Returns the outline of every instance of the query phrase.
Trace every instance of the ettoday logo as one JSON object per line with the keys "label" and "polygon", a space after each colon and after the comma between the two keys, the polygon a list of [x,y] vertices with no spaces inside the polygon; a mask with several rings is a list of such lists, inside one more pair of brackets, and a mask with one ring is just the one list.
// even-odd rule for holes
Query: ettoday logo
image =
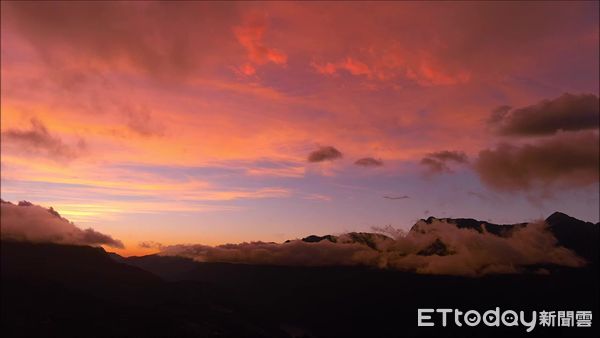
{"label": "ettoday logo", "polygon": [[418,309],[418,326],[423,327],[432,327],[440,324],[445,328],[452,319],[454,321],[454,325],[458,327],[467,326],[474,327],[482,324],[491,327],[496,327],[505,326],[510,327],[523,326],[527,332],[531,332],[538,324],[547,327],[552,327],[556,326],[569,327],[575,326],[580,327],[591,327],[592,311],[539,311],[541,312],[531,311],[528,315],[523,311],[518,311],[511,310],[501,311],[499,307],[481,313],[475,310],[462,311],[458,309]]}

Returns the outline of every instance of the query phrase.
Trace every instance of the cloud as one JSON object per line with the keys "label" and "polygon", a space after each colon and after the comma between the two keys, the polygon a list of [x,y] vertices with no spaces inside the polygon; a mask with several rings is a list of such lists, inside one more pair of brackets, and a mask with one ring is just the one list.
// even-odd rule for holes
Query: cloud
{"label": "cloud", "polygon": [[560,131],[572,131],[592,129],[598,129],[600,124],[600,102],[598,96],[591,94],[587,94],[575,95],[566,93],[555,99],[551,100],[544,100],[534,105],[524,107],[512,110],[507,106],[503,106],[496,109],[492,112],[489,122],[496,130],[500,135],[515,136],[527,136],[550,135]]}
{"label": "cloud", "polygon": [[64,244],[87,245],[106,245],[117,248],[125,248],[122,242],[108,235],[98,232],[91,228],[82,230],[66,219],[62,217],[52,208],[48,209],[23,201],[16,205],[9,202],[1,201],[0,227],[1,231],[0,234],[2,239],[36,242],[46,242]]}
{"label": "cloud", "polygon": [[457,163],[466,163],[468,162],[468,158],[465,153],[456,151],[439,151],[441,152],[437,152],[429,154],[428,157],[439,160],[445,162],[449,161],[453,161]]}
{"label": "cloud", "polygon": [[487,149],[480,152],[479,157],[474,166],[483,183],[497,190],[508,191],[529,190],[539,186],[548,189],[555,187],[565,188],[586,186],[598,182],[600,162],[599,157],[599,137],[597,131],[561,133],[531,144],[515,145],[504,143],[499,144],[495,149]]}
{"label": "cloud", "polygon": [[152,249],[156,249],[161,250],[164,246],[163,244],[158,242],[152,241],[142,241],[144,242],[139,242],[138,245],[141,248]]}
{"label": "cloud", "polygon": [[441,161],[436,160],[428,157],[426,157],[421,160],[420,164],[426,166],[427,168],[427,173],[430,174],[437,174],[445,172],[450,172],[450,168]]}
{"label": "cloud", "polygon": [[[22,3],[10,3],[2,6],[3,28],[17,33],[29,41],[37,53],[50,67],[62,72],[68,69],[79,69],[85,74],[89,74],[91,69],[104,71],[107,67],[113,72],[134,70],[161,79],[176,79],[190,76],[196,72],[213,69],[209,66],[223,61],[223,54],[229,55],[235,44],[234,38],[224,39],[226,35],[230,36],[234,21],[239,19],[238,6],[219,6],[197,3],[188,3],[177,5],[165,3],[91,3],[87,4],[69,3],[40,4]],[[220,52],[218,56],[204,51],[215,50]]]}
{"label": "cloud", "polygon": [[435,220],[431,222],[419,221],[415,226],[419,231],[411,231],[408,236],[398,239],[390,251],[406,251],[410,253],[391,258],[388,262],[389,266],[401,269],[413,269],[421,273],[468,275],[472,276],[481,275],[492,273],[516,273],[522,271],[524,266],[539,264],[554,264],[574,267],[583,266],[585,261],[569,250],[558,245],[555,237],[548,231],[547,226],[543,221],[530,223],[526,227],[518,228],[506,236],[499,236],[485,231],[481,233],[473,229],[458,227],[441,220]]}
{"label": "cloud", "polygon": [[440,174],[446,172],[451,172],[450,166],[446,163],[453,162],[459,164],[464,164],[468,163],[468,158],[464,152],[454,151],[449,151],[445,150],[429,154],[420,161],[421,165],[427,166],[427,174]]}
{"label": "cloud", "polygon": [[362,158],[355,161],[354,164],[357,165],[367,167],[374,167],[383,166],[383,161],[379,159],[375,159],[371,157],[365,157],[367,158]]}
{"label": "cloud", "polygon": [[335,148],[331,146],[324,146],[310,153],[308,157],[308,162],[320,162],[328,160],[333,160],[341,158],[343,156],[342,153]]}
{"label": "cloud", "polygon": [[345,60],[335,63],[328,62],[322,65],[314,62],[310,63],[316,71],[321,74],[332,75],[336,74],[340,70],[344,70],[348,71],[351,75],[364,75],[368,77],[372,77],[372,72],[368,65],[356,59],[348,56]]}
{"label": "cloud", "polygon": [[51,134],[42,122],[34,118],[29,121],[31,125],[29,129],[8,129],[2,132],[2,141],[12,150],[19,152],[39,155],[43,155],[56,160],[71,160],[80,156],[86,150],[86,144],[84,140],[80,138],[74,146],[64,143],[62,139]]}
{"label": "cloud", "polygon": [[178,255],[204,262],[222,262],[256,264],[305,266],[358,265],[401,270],[427,274],[439,274],[477,276],[493,273],[516,273],[524,271],[526,266],[538,264],[554,264],[573,267],[585,266],[585,261],[569,250],[558,245],[555,237],[547,229],[547,225],[543,222],[530,223],[526,227],[518,228],[503,237],[486,231],[480,232],[474,229],[461,228],[442,220],[419,221],[410,232],[397,231],[389,227],[375,229],[393,236],[394,238],[379,234],[350,233],[337,236],[335,241],[306,242],[301,240],[294,240],[281,244],[275,243],[255,242],[214,246],[202,245],[175,245],[163,247],[161,255]]}
{"label": "cloud", "polygon": [[144,105],[137,107],[126,105],[122,107],[122,108],[127,118],[127,127],[139,135],[147,137],[152,136],[163,136],[165,126],[155,119],[153,119],[152,112],[148,107]]}
{"label": "cloud", "polygon": [[511,106],[507,105],[502,105],[498,107],[493,109],[489,117],[488,122],[489,124],[493,125],[501,122],[508,113],[512,108]]}
{"label": "cloud", "polygon": [[393,200],[398,200],[407,199],[411,198],[407,195],[404,195],[400,196],[383,196],[383,198]]}
{"label": "cloud", "polygon": [[255,74],[256,68],[251,64],[262,65],[269,63],[273,63],[279,65],[285,65],[288,58],[286,54],[280,50],[267,46],[264,42],[264,35],[267,29],[267,23],[265,17],[261,15],[247,15],[243,23],[233,28],[233,31],[239,43],[245,48],[249,62],[238,68],[238,73],[249,76]]}
{"label": "cloud", "polygon": [[378,253],[370,248],[360,244],[339,245],[328,241],[323,241],[316,243],[307,243],[300,240],[296,240],[283,244],[259,242],[255,242],[214,246],[202,245],[180,245],[168,246],[162,250],[161,255],[176,255],[188,257],[205,262],[221,262],[278,265],[311,266],[356,265],[362,262],[371,265],[376,264]]}

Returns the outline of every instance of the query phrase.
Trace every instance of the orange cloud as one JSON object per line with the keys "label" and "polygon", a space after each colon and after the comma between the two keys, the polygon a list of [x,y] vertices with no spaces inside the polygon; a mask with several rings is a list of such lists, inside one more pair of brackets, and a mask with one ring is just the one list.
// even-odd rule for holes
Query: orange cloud
{"label": "orange cloud", "polygon": [[[277,65],[286,65],[288,57],[285,53],[278,49],[267,46],[264,41],[264,36],[267,29],[267,23],[264,17],[259,15],[248,15],[242,24],[234,27],[233,31],[238,41],[245,49],[250,62],[257,65],[263,65],[269,63],[273,63]],[[251,64],[247,63],[239,68],[240,72],[245,75],[251,75],[255,74],[256,70]]]}
{"label": "orange cloud", "polygon": [[372,72],[368,65],[352,57],[348,57],[344,60],[336,63],[332,63],[328,62],[323,65],[320,65],[314,62],[311,65],[316,69],[318,73],[330,75],[336,74],[340,70],[344,70],[348,71],[351,75],[365,75],[369,78],[372,74]]}
{"label": "orange cloud", "polygon": [[453,73],[445,70],[440,66],[436,66],[429,57],[415,56],[411,62],[394,52],[392,53],[382,53],[381,57],[371,57],[370,64],[360,61],[356,58],[351,57],[347,57],[343,60],[335,63],[329,62],[322,64],[313,61],[311,65],[318,73],[326,75],[334,75],[343,69],[354,76],[365,76],[369,79],[376,79],[382,82],[388,82],[392,80],[404,78],[415,82],[422,86],[454,85],[467,83],[471,78],[469,70],[460,70]]}

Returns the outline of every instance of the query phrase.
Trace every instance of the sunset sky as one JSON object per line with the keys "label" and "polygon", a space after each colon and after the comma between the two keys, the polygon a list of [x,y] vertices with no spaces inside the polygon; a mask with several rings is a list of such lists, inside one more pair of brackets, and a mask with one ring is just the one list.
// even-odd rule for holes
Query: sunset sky
{"label": "sunset sky", "polygon": [[417,219],[429,217],[471,217],[505,224],[543,218],[558,210],[587,221],[599,222],[598,153],[599,39],[598,1],[585,2],[477,3],[398,2],[366,3],[223,3],[193,2],[171,3],[139,2],[1,3],[1,197],[11,202],[26,200],[55,210],[81,227],[91,227],[121,240],[127,247],[117,252],[135,255],[153,250],[139,247],[138,242],[215,244],[258,240],[279,242],[312,234],[366,231],[375,226],[410,227]]}

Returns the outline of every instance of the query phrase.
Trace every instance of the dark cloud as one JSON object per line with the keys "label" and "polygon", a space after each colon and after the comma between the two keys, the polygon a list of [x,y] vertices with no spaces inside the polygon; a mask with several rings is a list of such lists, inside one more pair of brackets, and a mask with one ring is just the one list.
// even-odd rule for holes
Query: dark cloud
{"label": "dark cloud", "polygon": [[533,144],[517,145],[502,143],[495,148],[481,151],[474,167],[484,183],[495,189],[506,191],[529,190],[539,186],[548,189],[557,186],[562,188],[586,186],[598,182],[600,162],[599,157],[599,137],[596,131],[562,133],[552,137],[544,139]]}
{"label": "dark cloud", "polygon": [[51,134],[42,122],[34,118],[30,120],[31,125],[29,129],[8,129],[2,132],[2,143],[10,149],[18,152],[22,152],[39,155],[44,155],[56,160],[71,160],[80,156],[85,151],[86,147],[85,141],[81,139],[74,145],[68,145],[60,138]]}
{"label": "dark cloud", "polygon": [[[340,265],[359,265],[410,271],[427,274],[442,274],[476,276],[494,273],[518,273],[526,266],[538,264],[554,264],[573,267],[585,266],[585,261],[570,250],[558,245],[556,239],[544,222],[535,222],[516,229],[508,235],[501,236],[485,231],[480,232],[475,229],[460,228],[443,220],[434,219],[433,221],[420,221],[414,226],[419,230],[406,232],[389,227],[373,229],[392,236],[364,233],[357,239],[356,232],[336,236],[336,241],[323,240],[316,242],[308,242],[301,240],[294,240],[282,244],[258,242],[213,246],[203,245],[176,245],[163,247],[161,254],[182,256],[205,262],[222,262],[275,265],[323,266]],[[440,247],[444,247],[444,254],[437,254],[438,250],[431,250]]]}
{"label": "dark cloud", "polygon": [[[224,54],[239,46],[233,39],[222,38],[231,36],[231,27],[240,21],[238,6],[223,6],[205,3],[190,3],[174,4],[158,2],[141,4],[134,2],[95,2],[87,3],[47,2],[34,3],[22,2],[2,4],[3,30],[7,28],[27,39],[45,61],[55,68],[71,69],[81,60],[91,68],[89,64],[107,65],[113,68],[126,68],[139,70],[161,79],[169,79],[187,77],[195,71],[215,69],[212,65],[222,62]],[[220,50],[218,58],[211,53],[202,52],[198,49],[199,44],[203,46],[202,50]]]}
{"label": "dark cloud", "polygon": [[449,151],[445,150],[429,154],[420,161],[421,165],[427,167],[427,174],[440,174],[446,172],[451,172],[451,167],[446,163],[453,162],[459,164],[463,164],[468,163],[468,159],[467,155],[463,152],[455,151]]}
{"label": "dark cloud", "polygon": [[534,105],[524,107],[512,110],[507,106],[500,107],[493,111],[489,121],[490,125],[501,135],[514,136],[527,136],[548,135],[553,134],[561,130],[566,131],[573,131],[599,128],[600,120],[600,116],[599,109],[600,105],[598,96],[590,94],[575,95],[566,93],[561,96],[552,100],[544,100]]}
{"label": "dark cloud", "polygon": [[466,163],[468,162],[468,158],[465,153],[456,151],[439,151],[441,152],[437,152],[429,154],[428,157],[442,161],[442,162],[453,161],[457,163]]}
{"label": "dark cloud", "polygon": [[158,242],[152,241],[142,241],[144,242],[139,242],[138,245],[139,247],[149,249],[161,249],[165,246],[164,245]]}
{"label": "dark cloud", "polygon": [[441,161],[437,160],[427,157],[426,157],[421,160],[420,164],[426,166],[427,168],[427,173],[430,174],[437,174],[445,172],[450,172],[450,168]]}
{"label": "dark cloud", "polygon": [[374,167],[381,166],[383,165],[383,161],[379,159],[375,159],[371,157],[365,157],[367,158],[362,158],[355,161],[354,164],[357,165],[367,167]]}
{"label": "dark cloud", "polygon": [[383,196],[383,198],[392,200],[396,200],[409,199],[410,197],[406,195],[401,195],[403,196]]}
{"label": "dark cloud", "polygon": [[511,106],[507,105],[502,105],[492,110],[492,111],[488,120],[488,124],[493,124],[500,123],[502,120],[506,115],[512,108]]}
{"label": "dark cloud", "polygon": [[48,209],[38,206],[26,201],[21,201],[17,206],[9,202],[2,201],[1,206],[0,221],[0,234],[3,239],[7,239],[34,242],[46,242],[64,244],[91,245],[99,245],[103,244],[117,248],[125,248],[122,242],[108,235],[98,232],[91,228],[82,230],[66,219],[62,217],[52,208]]}
{"label": "dark cloud", "polygon": [[342,153],[335,148],[331,146],[324,146],[310,153],[308,157],[308,162],[320,162],[328,160],[333,160],[341,158],[343,156]]}

